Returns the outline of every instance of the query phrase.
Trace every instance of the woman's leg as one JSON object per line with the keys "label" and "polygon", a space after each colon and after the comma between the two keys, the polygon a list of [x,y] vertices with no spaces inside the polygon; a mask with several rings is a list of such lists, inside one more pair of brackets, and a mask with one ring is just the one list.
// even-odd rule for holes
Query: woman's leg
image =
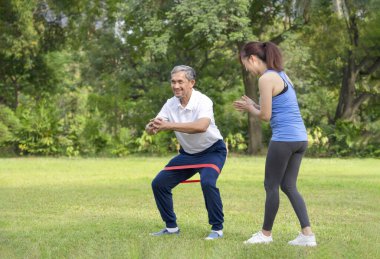
{"label": "woman's leg", "polygon": [[311,232],[309,219],[305,203],[303,198],[297,189],[297,180],[300,166],[302,159],[307,147],[307,142],[294,142],[290,143],[294,152],[290,159],[283,178],[281,184],[281,190],[287,195],[300,222],[301,228]]}
{"label": "woman's leg", "polygon": [[287,142],[271,141],[269,145],[266,161],[265,172],[265,179],[264,184],[266,192],[265,210],[263,227],[263,234],[270,235],[276,215],[278,211],[279,205],[279,188],[290,158],[292,153]]}

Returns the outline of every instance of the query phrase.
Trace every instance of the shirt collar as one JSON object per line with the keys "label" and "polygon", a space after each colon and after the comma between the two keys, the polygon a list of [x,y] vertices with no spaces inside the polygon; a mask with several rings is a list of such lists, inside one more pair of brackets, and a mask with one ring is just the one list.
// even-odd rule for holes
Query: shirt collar
{"label": "shirt collar", "polygon": [[193,96],[195,95],[197,91],[194,89],[192,89],[192,91],[190,99],[187,105],[183,108],[180,102],[180,99],[177,99],[178,104],[177,105],[180,109],[187,110],[193,110],[195,102],[196,97]]}

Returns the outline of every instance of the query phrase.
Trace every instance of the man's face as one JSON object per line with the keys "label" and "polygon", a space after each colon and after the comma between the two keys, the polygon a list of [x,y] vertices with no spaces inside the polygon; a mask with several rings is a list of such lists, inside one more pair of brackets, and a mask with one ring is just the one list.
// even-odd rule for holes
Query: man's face
{"label": "man's face", "polygon": [[184,97],[186,97],[190,96],[191,91],[195,83],[195,80],[188,80],[186,77],[185,72],[181,71],[171,75],[171,85],[174,95],[175,96],[180,99]]}

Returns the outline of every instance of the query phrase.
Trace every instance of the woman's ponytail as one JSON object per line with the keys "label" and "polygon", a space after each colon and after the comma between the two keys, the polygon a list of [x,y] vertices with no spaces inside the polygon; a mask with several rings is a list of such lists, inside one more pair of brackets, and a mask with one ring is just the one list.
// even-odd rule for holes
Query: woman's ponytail
{"label": "woman's ponytail", "polygon": [[266,59],[265,61],[268,68],[268,69],[272,69],[277,71],[281,71],[283,70],[283,66],[282,55],[277,45],[271,42],[264,42],[263,45],[265,53]]}
{"label": "woman's ponytail", "polygon": [[251,55],[255,55],[266,63],[268,69],[271,69],[279,72],[283,70],[283,65],[282,56],[280,51],[276,44],[275,44],[271,42],[249,42],[244,45],[240,53],[240,60],[245,57],[249,57]]}

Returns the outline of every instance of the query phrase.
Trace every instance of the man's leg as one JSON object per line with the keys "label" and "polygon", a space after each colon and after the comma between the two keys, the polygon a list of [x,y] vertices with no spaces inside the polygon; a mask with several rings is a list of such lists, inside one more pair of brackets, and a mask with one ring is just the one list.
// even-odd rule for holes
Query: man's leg
{"label": "man's leg", "polygon": [[201,184],[204,197],[209,220],[209,224],[212,225],[212,230],[218,231],[223,229],[224,216],[223,211],[223,207],[221,199],[219,190],[216,186],[216,182],[219,175],[213,168],[203,168],[200,170],[201,180]]}
{"label": "man's leg", "polygon": [[167,228],[173,228],[177,227],[176,220],[176,216],[173,209],[172,189],[181,182],[189,178],[194,175],[196,171],[193,169],[188,169],[184,170],[180,170],[170,171],[162,170],[155,178],[152,182],[152,187],[156,203],[162,218],[165,223]]}

